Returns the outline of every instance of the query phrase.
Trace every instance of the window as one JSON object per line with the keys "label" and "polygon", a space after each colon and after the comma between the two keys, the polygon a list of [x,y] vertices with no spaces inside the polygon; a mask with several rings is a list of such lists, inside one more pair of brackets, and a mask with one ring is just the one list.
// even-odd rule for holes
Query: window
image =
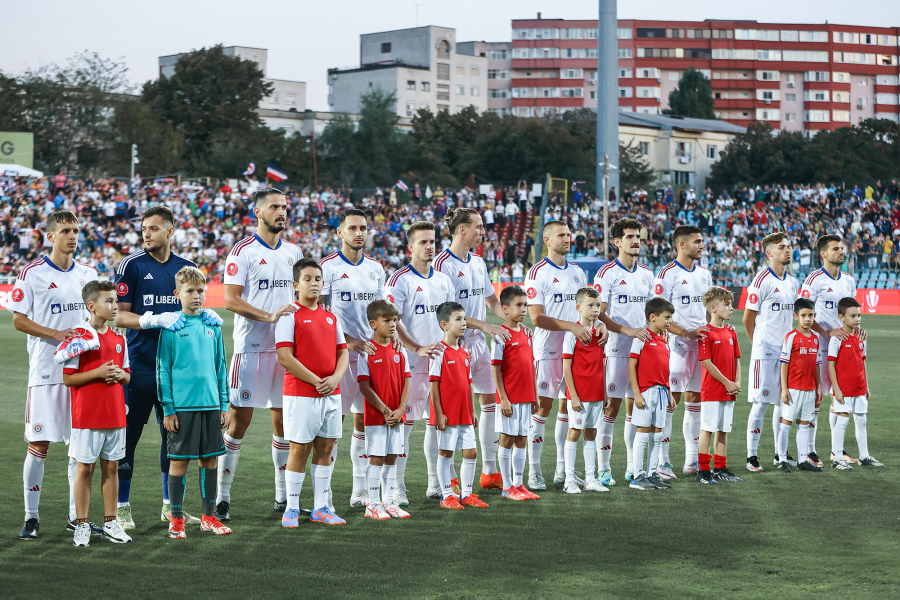
{"label": "window", "polygon": [[898,66],[898,57],[891,55],[882,54],[880,55],[876,55],[876,64],[884,66]]}
{"label": "window", "polygon": [[488,60],[508,60],[509,54],[507,50],[493,50],[488,52]]}
{"label": "window", "polygon": [[561,58],[578,58],[578,48],[565,48],[560,50],[561,54],[560,55]]}
{"label": "window", "polygon": [[780,32],[777,30],[758,30],[757,33],[758,34],[757,39],[761,41],[779,41],[780,37]]}
{"label": "window", "polygon": [[560,78],[565,79],[583,79],[583,69],[560,69]]}
{"label": "window", "polygon": [[833,81],[839,83],[850,83],[850,74],[843,72],[833,72],[832,75]]}
{"label": "window", "polygon": [[520,117],[528,117],[533,116],[533,107],[515,107],[511,109],[513,114]]}
{"label": "window", "polygon": [[771,101],[776,99],[775,97],[777,90],[757,90],[757,95],[758,93],[757,99],[762,100]]}
{"label": "window", "polygon": [[642,142],[638,142],[638,147],[639,153],[644,156],[650,155],[649,154],[649,142],[644,141]]}
{"label": "window", "polygon": [[668,72],[668,80],[671,81],[680,81],[682,77],[682,73],[677,71],[672,71]]}
{"label": "window", "polygon": [[667,29],[667,37],[672,38],[686,38],[686,29]]}
{"label": "window", "polygon": [[543,88],[535,88],[536,97],[550,98],[554,98],[559,97],[560,88],[550,87]]}
{"label": "window", "polygon": [[799,42],[828,42],[828,32],[824,31],[799,31]]}
{"label": "window", "polygon": [[579,98],[583,97],[583,88],[561,88],[561,97],[568,98]]}
{"label": "window", "polygon": [[785,77],[785,82],[789,84],[794,84],[796,80],[796,78],[795,74],[786,74]]}
{"label": "window", "polygon": [[617,30],[617,39],[632,39],[632,29],[629,27],[624,28],[620,27]]}
{"label": "window", "polygon": [[734,32],[734,39],[741,40],[753,40],[757,39],[757,31],[749,29],[735,29]]}
{"label": "window", "polygon": [[876,85],[895,86],[900,85],[900,82],[898,82],[898,76],[894,75],[876,75]]}
{"label": "window", "polygon": [[531,28],[527,29],[513,29],[513,39],[557,39],[559,36],[559,30],[554,28]]}
{"label": "window", "polygon": [[804,90],[804,100],[809,101],[828,102],[829,100],[830,92],[827,90]]}
{"label": "window", "polygon": [[509,79],[509,70],[499,70],[493,69],[495,70],[488,70],[488,79]]}
{"label": "window", "polygon": [[637,48],[637,58],[684,58],[684,48]]}
{"label": "window", "polygon": [[464,95],[465,93],[465,86],[463,85],[456,85],[455,90],[456,94],[459,95]]}
{"label": "window", "polygon": [[632,48],[618,48],[618,59],[632,59]]}
{"label": "window", "polygon": [[465,75],[465,67],[461,65],[457,65],[456,68],[456,74],[461,75]]}
{"label": "window", "polygon": [[296,95],[292,94],[288,94],[287,96],[286,94],[286,105],[291,106],[296,106],[297,102],[296,101]]}
{"label": "window", "polygon": [[676,145],[676,156],[680,158],[690,160],[691,156],[691,143],[687,142],[678,142]]}
{"label": "window", "polygon": [[868,98],[864,97],[861,97],[857,98],[857,107],[860,108],[867,106],[868,102]]}
{"label": "window", "polygon": [[780,73],[777,71],[756,71],[756,79],[762,81],[780,81]]}
{"label": "window", "polygon": [[560,39],[582,39],[582,28],[564,28],[560,30]]}
{"label": "window", "polygon": [[637,77],[640,78],[656,79],[660,77],[660,73],[659,69],[653,68],[645,68],[637,70]]}
{"label": "window", "polygon": [[712,30],[712,39],[733,39],[734,34],[733,30]]}
{"label": "window", "polygon": [[660,98],[660,88],[656,87],[637,87],[636,90],[636,96],[640,98]]}
{"label": "window", "polygon": [[810,110],[805,112],[805,122],[829,122],[830,118],[829,111],[825,110]]}
{"label": "window", "polygon": [[684,51],[684,58],[699,59],[703,59],[707,60],[711,59],[712,55],[712,51],[710,49],[698,48],[685,48]]}
{"label": "window", "polygon": [[782,50],[764,50],[756,50],[756,59],[764,61],[782,61]]}
{"label": "window", "polygon": [[[875,54],[843,52],[833,52],[833,62],[842,63],[874,65],[883,63],[877,61]],[[891,64],[889,55],[887,64]]]}
{"label": "window", "polygon": [[559,48],[545,47],[547,48],[513,48],[512,53],[512,59],[530,59],[553,58],[559,58]]}
{"label": "window", "polygon": [[440,40],[437,45],[437,59],[450,59],[450,43],[446,40]]}
{"label": "window", "polygon": [[619,78],[631,78],[633,73],[632,69],[628,68],[620,68],[619,71]]}
{"label": "window", "polygon": [[868,85],[868,78],[864,77],[860,77],[858,80],[858,86],[867,87]]}
{"label": "window", "polygon": [[826,71],[822,72],[816,71],[809,71],[804,74],[804,81],[811,82],[826,82],[830,81],[830,73]]}
{"label": "window", "polygon": [[410,116],[414,116],[416,108],[416,103],[413,101],[411,101],[406,103],[406,115],[412,117]]}
{"label": "window", "polygon": [[423,102],[421,103],[420,104],[420,108],[423,110],[430,111],[430,106],[428,102]]}
{"label": "window", "polygon": [[[584,39],[598,39],[598,28],[584,28]],[[631,37],[630,33],[628,39],[630,39]]]}
{"label": "window", "polygon": [[274,104],[279,104],[279,94],[276,93],[271,96],[271,103]]}
{"label": "window", "polygon": [[597,48],[579,48],[578,58],[599,58],[599,52]]}
{"label": "window", "polygon": [[512,88],[512,98],[527,98],[531,96],[532,88]]}
{"label": "window", "polygon": [[437,110],[440,112],[449,112],[449,105],[445,104],[437,104]]}
{"label": "window", "polygon": [[590,91],[590,99],[596,99],[596,91]]}
{"label": "window", "polygon": [[784,50],[782,53],[783,61],[790,62],[828,62],[828,52],[824,51],[806,51]]}
{"label": "window", "polygon": [[799,35],[798,31],[794,30],[782,30],[780,33],[781,41],[791,42],[795,42],[799,41]]}
{"label": "window", "polygon": [[631,98],[633,95],[633,88],[629,87],[618,87],[618,98]]}
{"label": "window", "polygon": [[406,90],[415,90],[416,88],[416,82],[413,80],[407,80]]}
{"label": "window", "polygon": [[786,113],[785,116],[785,121],[788,122],[795,122],[796,120],[796,113]]}
{"label": "window", "polygon": [[473,77],[478,77],[479,75],[479,69],[476,67],[471,67],[470,70],[470,75]]}
{"label": "window", "polygon": [[796,100],[796,93],[786,93],[785,97],[785,101],[790,102],[795,102]]}
{"label": "window", "polygon": [[450,65],[445,63],[437,63],[437,79],[442,80],[450,80]]}
{"label": "window", "polygon": [[875,45],[877,42],[877,36],[873,34],[860,34],[860,44],[869,45]]}
{"label": "window", "polygon": [[427,92],[430,91],[430,82],[423,82],[425,81],[421,82],[421,91]]}
{"label": "window", "polygon": [[756,51],[751,49],[738,49],[716,48],[718,49],[713,49],[711,55],[712,59],[727,60],[756,60]]}
{"label": "window", "polygon": [[898,105],[898,94],[879,93],[875,95],[875,103],[883,105]]}
{"label": "window", "polygon": [[834,32],[834,43],[859,44],[859,36],[857,33],[841,32]]}
{"label": "window", "polygon": [[506,99],[510,97],[509,90],[501,89],[490,89],[488,97],[492,99]]}
{"label": "window", "polygon": [[897,46],[898,37],[894,35],[878,35],[880,45],[889,46]]}
{"label": "window", "polygon": [[470,95],[473,96],[478,96],[480,95],[480,91],[479,87],[475,86],[474,86],[470,88]]}
{"label": "window", "polygon": [[832,110],[832,122],[850,122],[850,112],[845,110]]}
{"label": "window", "polygon": [[449,85],[443,84],[438,84],[436,90],[436,96],[437,100],[450,100],[450,92]]}
{"label": "window", "polygon": [[774,109],[764,108],[766,109],[756,109],[756,119],[766,121],[780,121],[780,110]]}
{"label": "window", "polygon": [[717,91],[715,92],[714,93],[714,98],[717,99],[728,99],[729,97],[729,93],[727,92],[723,92]]}
{"label": "window", "polygon": [[711,160],[716,160],[718,156],[718,150],[716,145],[707,145],[706,152],[707,158]]}
{"label": "window", "polygon": [[637,38],[665,38],[666,30],[662,28],[637,28]]}
{"label": "window", "polygon": [[850,103],[850,96],[849,92],[843,91],[833,91],[832,94],[832,101],[838,103]]}

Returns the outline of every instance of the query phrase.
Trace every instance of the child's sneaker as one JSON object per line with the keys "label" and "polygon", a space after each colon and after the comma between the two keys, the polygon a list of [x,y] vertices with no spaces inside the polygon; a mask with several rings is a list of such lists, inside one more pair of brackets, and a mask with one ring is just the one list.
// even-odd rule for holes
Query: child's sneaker
{"label": "child's sneaker", "polygon": [[343,525],[347,522],[336,515],[336,514],[327,507],[323,507],[314,510],[311,517],[310,521],[331,525]]}
{"label": "child's sneaker", "polygon": [[534,493],[523,485],[520,485],[515,488],[525,496],[527,500],[536,500],[540,499],[540,496]]}
{"label": "child's sneaker", "polygon": [[461,490],[460,482],[459,482],[458,478],[453,478],[451,481],[452,489],[453,493],[457,495],[459,495]]}
{"label": "child's sneaker", "polygon": [[570,494],[581,494],[581,488],[576,482],[574,478],[566,478],[564,486],[564,492]]}
{"label": "child's sneaker", "polygon": [[583,487],[586,491],[606,492],[610,490],[603,485],[600,481],[595,478],[587,480]]}
{"label": "child's sneaker", "polygon": [[[717,481],[718,480],[729,482],[742,482],[743,480],[737,476],[727,468],[720,469],[716,469],[713,475]],[[809,465],[817,470],[822,470],[812,465]],[[809,464],[808,462],[803,464]]]}
{"label": "child's sneaker", "polygon": [[462,505],[480,508],[485,508],[490,506],[481,500],[476,494],[470,494],[462,499],[461,502]]}
{"label": "child's sneaker", "polygon": [[298,527],[299,523],[299,510],[295,509],[287,509],[284,513],[282,519],[282,524],[283,528],[294,528]]}
{"label": "child's sneaker", "polygon": [[117,519],[124,529],[135,529],[135,524],[132,517],[131,505],[129,503],[117,508],[116,513]]}
{"label": "child's sneaker", "polygon": [[459,500],[456,495],[451,494],[446,498],[442,500],[440,506],[443,508],[454,510],[463,510],[464,506],[461,505]]}
{"label": "child's sneaker", "polygon": [[169,522],[168,534],[169,538],[186,538],[186,534],[184,526],[185,522],[183,518],[172,518]]}
{"label": "child's sneaker", "polygon": [[73,545],[78,546],[85,547],[89,546],[91,532],[89,523],[83,522],[76,525],[73,538]]}
{"label": "child's sneaker", "polygon": [[832,460],[832,467],[839,470],[852,470],[853,467],[847,461],[843,459],[837,460]]}
{"label": "child's sneaker", "polygon": [[396,504],[388,504],[383,506],[391,518],[399,518],[403,519],[408,518],[411,516],[408,512],[402,509]]}
{"label": "child's sneaker", "polygon": [[694,463],[686,464],[683,467],[683,474],[693,475],[698,474],[700,470],[699,461]]}
{"label": "child's sneaker", "polygon": [[227,535],[232,533],[232,529],[224,525],[214,516],[209,516],[203,515],[201,521],[201,531],[210,531],[218,535]]}
{"label": "child's sneaker", "polygon": [[125,531],[121,524],[117,520],[113,519],[104,523],[102,530],[101,539],[113,542],[114,543],[128,543],[132,541],[132,539]]}
{"label": "child's sneaker", "polygon": [[366,505],[366,509],[364,517],[376,520],[388,520],[392,517],[385,508],[385,507],[380,504],[371,503]]}
{"label": "child's sneaker", "polygon": [[[161,522],[167,522],[171,520],[171,506],[170,502],[164,502],[161,511]],[[183,512],[183,517],[186,525],[195,525],[201,523],[201,519],[191,515],[187,512]],[[129,528],[123,524],[124,529]],[[129,516],[130,514],[130,504],[129,506]]]}
{"label": "child's sneaker", "polygon": [[677,477],[673,470],[673,466],[668,461],[658,467],[657,472],[660,477],[665,480],[672,480],[677,479]]}
{"label": "child's sneaker", "polygon": [[498,489],[502,490],[502,476],[500,473],[490,474],[481,473],[479,484],[483,490],[492,489]]}
{"label": "child's sneaker", "polygon": [[530,499],[522,493],[518,488],[511,486],[510,487],[502,491],[501,496],[503,498],[516,501],[525,501]]}
{"label": "child's sneaker", "polygon": [[710,485],[718,483],[710,470],[701,470],[697,475],[696,479],[699,483]]}
{"label": "child's sneaker", "polygon": [[747,462],[746,467],[749,471],[754,472],[759,472],[764,471],[759,461],[757,456],[751,456],[747,458]]}

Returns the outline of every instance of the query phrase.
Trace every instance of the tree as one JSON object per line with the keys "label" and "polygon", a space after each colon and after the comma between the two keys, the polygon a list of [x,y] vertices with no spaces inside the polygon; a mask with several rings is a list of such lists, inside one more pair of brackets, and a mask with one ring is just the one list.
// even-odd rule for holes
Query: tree
{"label": "tree", "polygon": [[693,66],[683,72],[682,77],[676,89],[670,92],[668,99],[669,108],[664,110],[662,114],[703,119],[717,119],[713,109],[714,103],[710,83],[706,76]]}
{"label": "tree", "polygon": [[655,173],[649,162],[640,152],[638,146],[634,144],[634,139],[627,144],[619,143],[619,157],[620,185],[624,188],[631,188],[644,187],[651,183],[655,177]]}

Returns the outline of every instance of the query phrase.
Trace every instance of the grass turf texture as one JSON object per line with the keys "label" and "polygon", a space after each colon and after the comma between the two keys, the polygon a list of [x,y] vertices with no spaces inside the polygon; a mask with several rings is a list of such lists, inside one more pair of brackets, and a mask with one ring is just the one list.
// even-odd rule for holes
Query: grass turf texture
{"label": "grass turf texture", "polygon": [[[351,471],[349,456],[351,421],[346,420],[333,485],[337,513],[349,522],[341,528],[303,522],[297,530],[283,530],[272,508],[273,492],[269,415],[259,410],[244,442],[232,494],[233,535],[220,537],[189,527],[187,540],[169,540],[159,516],[161,494],[158,461],[159,438],[154,424],[148,425],[138,449],[131,495],[136,527],[131,545],[116,545],[93,538],[90,548],[74,548],[64,520],[67,512],[66,446],[52,445],[45,470],[40,537],[35,543],[17,540],[23,520],[21,472],[26,449],[22,434],[28,368],[24,335],[13,330],[11,314],[0,313],[0,386],[0,436],[4,439],[0,477],[0,580],[4,597],[85,597],[89,595],[179,597],[344,596],[439,597],[586,597],[664,596],[677,597],[896,597],[900,593],[898,497],[900,493],[900,444],[895,433],[900,422],[896,400],[899,317],[865,316],[863,326],[869,331],[869,380],[873,395],[868,424],[870,451],[888,466],[878,469],[782,474],[772,469],[771,409],[766,416],[759,454],[766,471],[755,475],[745,470],[745,426],[749,409],[745,391],[738,400],[729,447],[729,465],[745,482],[704,486],[683,475],[668,490],[640,493],[624,486],[623,410],[615,426],[613,473],[620,483],[610,493],[569,496],[553,483],[538,502],[503,501],[496,490],[479,493],[492,507],[448,512],[424,497],[426,480],[422,424],[417,424],[411,436],[411,457],[407,473],[412,518],[381,523],[363,518],[363,509],[350,509]],[[683,461],[682,407],[675,414],[671,453],[678,471]],[[200,515],[196,465],[190,465],[185,508]],[[551,414],[543,454],[544,471],[551,479],[556,457]],[[826,409],[822,413],[817,444],[820,456],[827,461],[831,441]],[[744,356],[742,381],[747,389],[750,347],[735,312]],[[100,523],[103,509],[95,473],[90,517]],[[300,501],[311,505],[312,482],[308,478]],[[230,355],[232,319],[222,311]],[[848,430],[846,450],[857,455],[852,425]]]}

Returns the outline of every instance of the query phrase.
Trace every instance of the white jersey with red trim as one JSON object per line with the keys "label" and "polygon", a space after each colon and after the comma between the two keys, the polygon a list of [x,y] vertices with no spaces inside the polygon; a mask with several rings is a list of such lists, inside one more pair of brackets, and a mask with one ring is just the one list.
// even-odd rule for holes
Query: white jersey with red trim
{"label": "white jersey with red trim", "polygon": [[[394,272],[385,285],[386,298],[396,306],[400,314],[401,321],[410,336],[421,345],[428,345],[441,342],[445,336],[436,316],[436,308],[445,302],[454,301],[454,288],[446,275],[429,267],[429,272],[427,276],[418,273],[410,264]],[[428,373],[429,359],[420,356],[411,350],[409,354],[411,373]]]}
{"label": "white jersey with red trim", "polygon": [[[653,296],[660,296],[672,303],[675,310],[672,321],[687,330],[694,330],[707,324],[706,311],[702,301],[703,296],[712,284],[710,272],[695,262],[692,270],[688,270],[675,259],[661,269],[653,282]],[[699,342],[672,335],[669,345],[673,351],[683,351],[694,352],[699,351]]]}
{"label": "white jersey with red trim", "polygon": [[[575,307],[575,298],[578,290],[588,284],[585,272],[576,264],[567,262],[561,267],[545,258],[530,268],[525,281],[525,288],[528,305],[543,305],[543,315],[562,321],[575,322],[579,320],[579,315]],[[565,331],[551,331],[536,327],[534,334],[534,360],[561,360]]]}
{"label": "white jersey with red trim", "polygon": [[[453,286],[456,300],[465,308],[466,316],[482,321],[486,321],[486,298],[496,295],[484,261],[480,256],[473,253],[468,254],[465,261],[457,257],[448,249],[438,254],[433,263],[434,268],[448,276]],[[465,338],[484,335],[480,330],[472,329],[467,329]]]}
{"label": "white jersey with red trim", "polygon": [[[654,275],[650,267],[636,262],[633,270],[626,269],[618,260],[614,259],[599,269],[594,278],[593,285],[600,293],[601,301],[607,303],[606,314],[617,323],[633,328],[644,328],[646,323],[645,310],[646,301],[650,298]],[[606,356],[629,356],[631,348],[631,338],[610,331],[609,340],[604,349]]]}
{"label": "white jersey with red trim", "polygon": [[[330,307],[341,324],[344,334],[366,342],[372,338],[373,330],[368,326],[367,307],[373,300],[385,298],[384,286],[386,282],[386,276],[382,265],[377,261],[365,255],[355,264],[349,261],[339,250],[322,258],[320,262],[323,270],[323,284],[322,296],[330,296]],[[359,358],[356,351],[350,351],[351,365]]]}
{"label": "white jersey with red trim", "polygon": [[745,309],[757,311],[755,322],[751,355],[751,360],[774,360],[779,359],[785,337],[793,330],[793,303],[797,299],[800,286],[798,280],[787,271],[781,279],[768,267],[756,275],[749,288]]}
{"label": "white jersey with red trim", "polygon": [[[838,316],[837,305],[842,298],[856,296],[856,283],[854,278],[846,272],[840,271],[837,279],[833,278],[828,272],[821,268],[809,275],[801,287],[800,296],[812,300],[815,304],[815,321],[827,329],[839,329],[843,326]],[[819,337],[820,347],[820,353],[827,352],[828,344],[828,339],[816,333]]]}
{"label": "white jersey with red trim", "polygon": [[[271,313],[280,307],[294,302],[293,275],[293,265],[304,256],[298,246],[280,239],[274,249],[265,244],[255,233],[234,245],[226,260],[225,284],[243,286],[241,298],[255,308]],[[253,320],[235,313],[233,334],[234,344],[233,353],[275,352],[275,324]]]}
{"label": "white jersey with red trim", "polygon": [[[82,299],[82,289],[85,284],[98,278],[96,270],[88,266],[76,262],[66,271],[53,264],[48,257],[44,257],[22,268],[10,294],[8,311],[22,314],[38,325],[57,331],[75,328],[91,318]],[[27,335],[27,347],[29,358],[29,387],[58,384],[63,384],[63,365],[55,363],[53,356],[59,343],[55,340]]]}

